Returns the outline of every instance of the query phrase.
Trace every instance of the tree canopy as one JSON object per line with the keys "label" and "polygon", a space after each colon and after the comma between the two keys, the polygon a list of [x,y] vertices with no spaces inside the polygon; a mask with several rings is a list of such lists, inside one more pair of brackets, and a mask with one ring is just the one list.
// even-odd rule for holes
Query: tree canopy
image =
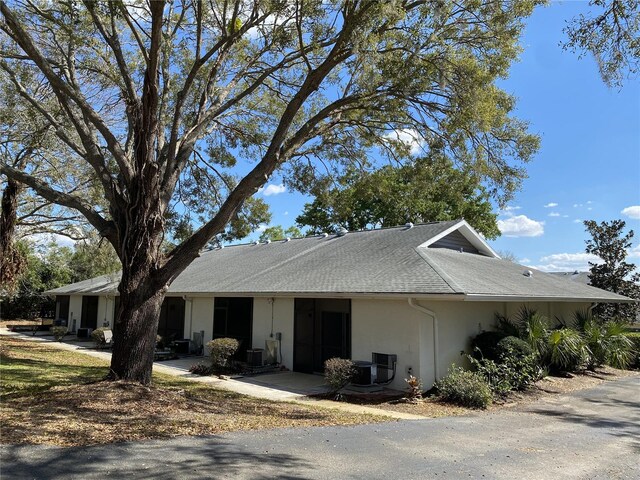
{"label": "tree canopy", "polygon": [[[602,263],[589,262],[590,268],[590,284],[595,287],[635,299],[640,300],[640,273],[636,272],[636,265],[626,262],[628,251],[631,247],[634,234],[633,229],[624,234],[626,223],[622,220],[616,220],[598,223],[592,220],[583,222],[587,231],[592,237],[586,241],[586,252],[597,256],[601,259]],[[640,304],[626,304],[608,303],[610,304],[597,304],[593,311],[596,316],[605,320],[616,318],[629,322],[633,322],[640,311]]]}
{"label": "tree canopy", "polygon": [[[297,185],[307,184],[328,173],[372,166],[372,158],[404,159],[410,153],[407,145],[393,140],[394,132],[415,132],[426,151],[440,152],[481,177],[488,186],[488,193],[503,203],[511,197],[525,174],[524,165],[536,151],[539,139],[527,132],[527,124],[512,115],[516,100],[496,86],[520,51],[518,41],[523,22],[540,0],[414,0],[252,0],[60,2],[13,0],[0,2],[0,82],[15,93],[17,100],[33,109],[40,123],[47,125],[72,156],[68,161],[87,167],[104,200],[104,207],[74,192],[61,189],[33,171],[30,165],[16,166],[2,160],[0,173],[31,188],[48,201],[78,211],[112,245],[123,266],[111,369],[111,376],[149,383],[159,311],[166,289],[214,236],[228,234],[239,219],[260,224],[260,201],[251,197],[275,172]],[[197,219],[194,230],[167,252],[165,240],[168,216]],[[43,98],[59,106],[51,110]]]}
{"label": "tree canopy", "polygon": [[480,182],[480,176],[467,170],[456,169],[451,161],[439,155],[418,158],[400,167],[388,165],[369,173],[351,169],[330,188],[317,184],[311,192],[315,197],[312,203],[306,204],[303,213],[295,219],[300,226],[310,226],[311,233],[334,232],[341,227],[351,230],[402,225],[409,221],[414,223],[449,220],[464,218],[477,230],[488,238],[495,238],[500,235],[489,194]]}
{"label": "tree canopy", "polygon": [[261,242],[273,241],[282,240],[286,238],[298,238],[302,236],[302,232],[295,226],[291,226],[285,229],[280,225],[276,225],[267,227],[260,235],[259,240]]}
{"label": "tree canopy", "polygon": [[591,53],[596,59],[600,73],[604,82],[610,86],[621,86],[626,78],[636,78],[640,68],[640,3],[636,0],[589,0],[589,6],[593,9],[587,14],[581,14],[577,17],[569,21],[565,30],[569,39],[563,43],[564,48],[583,53]]}

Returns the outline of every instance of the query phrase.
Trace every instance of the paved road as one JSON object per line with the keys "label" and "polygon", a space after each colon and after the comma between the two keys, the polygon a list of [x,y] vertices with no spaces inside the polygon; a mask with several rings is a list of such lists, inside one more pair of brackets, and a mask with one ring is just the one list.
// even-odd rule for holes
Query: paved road
{"label": "paved road", "polygon": [[168,440],[128,443],[79,449],[68,449],[37,447],[2,447],[1,479],[87,479],[110,478],[143,479],[183,478],[298,479],[342,479],[351,478],[384,479],[440,478],[571,479],[640,479],[640,377],[635,376],[518,410],[430,420],[411,420],[367,426],[276,430]]}

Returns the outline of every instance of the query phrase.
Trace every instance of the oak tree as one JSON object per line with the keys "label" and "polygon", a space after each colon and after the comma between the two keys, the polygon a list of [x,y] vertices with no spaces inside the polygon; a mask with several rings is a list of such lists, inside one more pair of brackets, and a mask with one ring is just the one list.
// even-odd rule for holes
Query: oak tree
{"label": "oak tree", "polygon": [[[168,287],[215,235],[224,235],[237,219],[249,214],[254,193],[275,173],[302,183],[328,171],[340,172],[350,165],[370,166],[370,158],[383,155],[401,161],[407,150],[388,142],[391,131],[416,131],[427,150],[434,148],[478,174],[503,201],[512,195],[524,173],[523,165],[537,149],[538,139],[528,133],[526,123],[512,116],[515,99],[496,86],[520,51],[518,41],[523,22],[539,0],[386,0],[284,0],[68,1],[13,0],[0,2],[0,82],[12,88],[46,122],[79,162],[89,167],[109,209],[105,209],[78,195],[53,187],[26,168],[0,162],[0,173],[31,188],[48,201],[76,210],[113,246],[122,266],[111,369],[111,377],[150,383],[159,311]],[[176,246],[167,252],[164,241],[168,213],[187,211],[202,179],[207,180],[212,206]],[[37,78],[60,108],[50,112],[23,79]]]}

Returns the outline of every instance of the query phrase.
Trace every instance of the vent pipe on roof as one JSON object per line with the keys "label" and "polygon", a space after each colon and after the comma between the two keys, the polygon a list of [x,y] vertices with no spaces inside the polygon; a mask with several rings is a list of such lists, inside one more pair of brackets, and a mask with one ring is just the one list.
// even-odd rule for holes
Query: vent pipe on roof
{"label": "vent pipe on roof", "polygon": [[265,244],[270,244],[271,242],[270,238],[269,240],[268,238],[265,242]]}
{"label": "vent pipe on roof", "polygon": [[255,245],[259,245],[260,242],[259,241],[255,241],[254,244]]}
{"label": "vent pipe on roof", "polygon": [[533,272],[531,270],[527,270],[522,274],[527,277],[531,277],[533,276]]}
{"label": "vent pipe on roof", "polygon": [[291,238],[290,237],[286,237],[284,241],[287,242],[291,241]]}
{"label": "vent pipe on roof", "polygon": [[407,222],[405,225],[406,228],[409,229],[413,228],[414,224],[411,222]]}
{"label": "vent pipe on roof", "polygon": [[329,234],[325,232],[320,235],[324,238],[325,238],[329,236]]}
{"label": "vent pipe on roof", "polygon": [[340,237],[341,237],[347,234],[348,232],[348,230],[346,228],[342,227],[340,227],[337,232],[337,236]]}

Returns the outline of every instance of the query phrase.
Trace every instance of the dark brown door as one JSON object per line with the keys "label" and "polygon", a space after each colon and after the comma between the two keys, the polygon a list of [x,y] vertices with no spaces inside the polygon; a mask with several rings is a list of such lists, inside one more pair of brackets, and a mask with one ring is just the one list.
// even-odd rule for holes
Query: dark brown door
{"label": "dark brown door", "polygon": [[246,361],[246,351],[252,347],[253,302],[253,297],[216,297],[214,307],[213,334],[213,338],[233,338],[239,341],[239,347],[233,357],[238,360]]}
{"label": "dark brown door", "polygon": [[175,340],[181,340],[184,336],[184,323],[185,303],[184,299],[177,297],[165,297],[161,309],[158,327],[158,333],[163,339],[166,344]]}
{"label": "dark brown door", "polygon": [[350,299],[295,299],[294,333],[294,371],[309,373],[324,371],[324,362],[332,357],[351,358],[351,338]]}
{"label": "dark brown door", "polygon": [[82,307],[80,328],[90,328],[94,329],[97,328],[98,304],[99,296],[83,296],[82,303]]}

